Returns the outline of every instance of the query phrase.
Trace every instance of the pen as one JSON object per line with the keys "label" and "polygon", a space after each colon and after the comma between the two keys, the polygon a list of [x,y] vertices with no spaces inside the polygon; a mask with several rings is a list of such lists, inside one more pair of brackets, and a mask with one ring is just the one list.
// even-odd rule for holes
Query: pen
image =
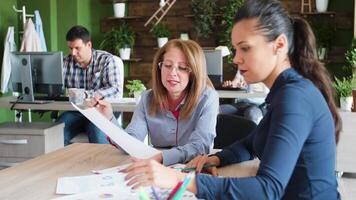
{"label": "pen", "polygon": [[[174,168],[182,171],[195,171],[196,169],[196,167],[191,167],[189,168]],[[203,166],[203,169],[206,169],[212,167],[216,167],[216,165],[214,164],[207,164]]]}
{"label": "pen", "polygon": [[189,183],[190,183],[190,181],[194,173],[191,173],[187,175],[184,180],[182,185],[173,197],[172,200],[180,200]]}
{"label": "pen", "polygon": [[102,96],[101,98],[100,96],[99,100],[96,101],[95,105],[92,107],[96,107],[99,103],[99,101],[100,100],[103,100],[104,98],[104,96]]}
{"label": "pen", "polygon": [[142,200],[150,200],[149,196],[148,195],[142,187],[140,187],[139,195],[139,199]]}
{"label": "pen", "polygon": [[182,184],[184,182],[180,181],[177,183],[177,184],[172,190],[167,199],[169,200],[172,199],[172,198],[176,193]]}
{"label": "pen", "polygon": [[152,193],[155,199],[156,200],[160,200],[159,196],[157,192],[153,186],[151,186]]}

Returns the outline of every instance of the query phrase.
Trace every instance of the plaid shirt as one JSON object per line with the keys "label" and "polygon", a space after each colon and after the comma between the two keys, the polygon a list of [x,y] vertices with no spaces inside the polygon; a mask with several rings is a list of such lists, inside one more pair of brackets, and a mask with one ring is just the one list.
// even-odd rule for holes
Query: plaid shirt
{"label": "plaid shirt", "polygon": [[99,50],[92,49],[92,57],[90,63],[87,68],[82,68],[79,63],[76,62],[70,54],[64,58],[64,67],[63,71],[64,79],[64,83],[66,88],[85,88],[87,94],[90,97],[97,93],[104,97],[120,97],[122,92],[120,88],[121,80],[121,75],[118,67],[114,60],[113,55],[107,52]]}

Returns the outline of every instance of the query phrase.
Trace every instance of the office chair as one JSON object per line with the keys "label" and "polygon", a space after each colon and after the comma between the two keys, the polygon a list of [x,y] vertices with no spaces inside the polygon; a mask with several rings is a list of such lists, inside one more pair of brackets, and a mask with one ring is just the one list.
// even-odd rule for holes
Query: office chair
{"label": "office chair", "polygon": [[255,129],[257,125],[251,120],[236,115],[226,114],[219,114],[217,118],[216,133],[217,134],[215,139],[214,140],[214,149],[221,149],[227,146],[228,146],[238,140],[240,140],[245,137],[249,134]]}

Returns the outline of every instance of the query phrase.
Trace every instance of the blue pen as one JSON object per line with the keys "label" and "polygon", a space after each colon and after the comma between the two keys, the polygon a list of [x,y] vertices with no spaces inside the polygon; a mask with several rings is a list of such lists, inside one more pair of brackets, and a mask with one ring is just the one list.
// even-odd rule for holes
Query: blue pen
{"label": "blue pen", "polygon": [[157,192],[153,186],[151,186],[152,193],[155,199],[156,200],[160,200],[159,196]]}

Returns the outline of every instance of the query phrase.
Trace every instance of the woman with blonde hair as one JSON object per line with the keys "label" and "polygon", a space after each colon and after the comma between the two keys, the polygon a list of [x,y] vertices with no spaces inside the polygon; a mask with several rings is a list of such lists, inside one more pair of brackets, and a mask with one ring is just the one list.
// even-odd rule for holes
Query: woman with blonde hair
{"label": "woman with blonde hair", "polygon": [[[219,102],[218,94],[214,89],[207,75],[206,66],[206,61],[201,47],[195,41],[175,39],[169,41],[166,45],[159,49],[154,58],[152,69],[152,89],[144,92],[139,103],[136,108],[131,121],[126,130],[126,132],[142,141],[148,135],[153,146],[157,148],[163,148],[162,153],[154,157],[155,160],[165,165],[169,165],[177,163],[184,163],[199,155],[208,153],[215,137],[215,132],[216,120],[218,112]],[[112,108],[108,102],[97,99],[99,103],[96,108],[109,119],[113,119]]]}

